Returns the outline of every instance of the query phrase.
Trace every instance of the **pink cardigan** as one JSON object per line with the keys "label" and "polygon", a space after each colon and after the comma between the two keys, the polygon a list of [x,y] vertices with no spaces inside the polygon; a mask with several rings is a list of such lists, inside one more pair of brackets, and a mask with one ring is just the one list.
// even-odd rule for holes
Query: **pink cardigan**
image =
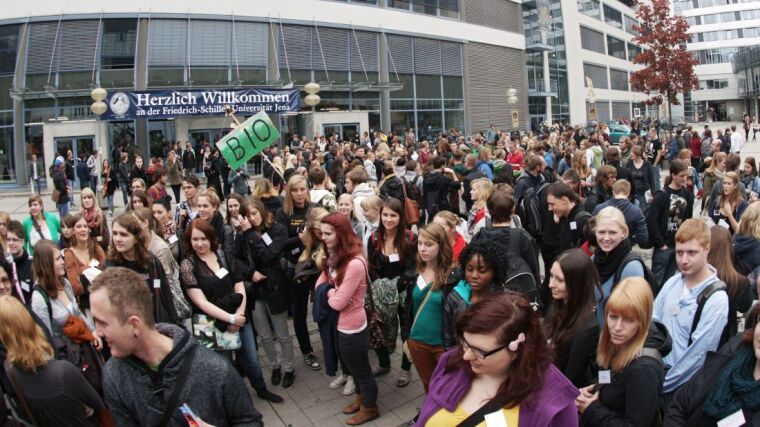
{"label": "pink cardigan", "polygon": [[[366,262],[363,257],[357,256],[348,263],[342,282],[332,289],[327,292],[329,306],[339,312],[338,324],[337,326],[339,330],[359,330],[367,321],[364,305],[364,300],[368,285],[367,280],[367,275]],[[316,283],[326,283],[329,279],[326,273],[323,272]]]}

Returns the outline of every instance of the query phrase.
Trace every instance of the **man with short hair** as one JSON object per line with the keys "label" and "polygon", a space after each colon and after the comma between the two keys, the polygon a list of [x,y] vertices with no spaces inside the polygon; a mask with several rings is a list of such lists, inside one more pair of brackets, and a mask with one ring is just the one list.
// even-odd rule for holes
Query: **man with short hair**
{"label": "man with short hair", "polygon": [[514,197],[518,205],[518,207],[525,192],[529,188],[538,188],[545,180],[542,174],[545,166],[545,160],[541,157],[534,154],[530,154],[525,161],[525,169],[522,174],[517,180],[515,187]]}
{"label": "man with short hair", "polygon": [[680,271],[671,277],[663,286],[654,302],[653,319],[664,324],[670,333],[672,340],[672,350],[663,360],[666,370],[663,388],[665,400],[692,377],[703,366],[707,352],[717,350],[723,330],[728,321],[729,304],[727,292],[716,291],[705,301],[695,329],[693,324],[697,311],[699,295],[707,288],[719,282],[716,269],[708,264],[711,236],[709,228],[701,219],[693,218],[685,221],[678,230],[675,237],[676,260]]}
{"label": "man with short hair", "polygon": [[626,180],[617,180],[612,186],[613,197],[610,199],[596,206],[593,211],[593,215],[597,214],[606,207],[611,206],[618,208],[623,214],[630,233],[630,238],[632,243],[642,245],[646,245],[649,241],[649,237],[646,220],[641,209],[630,201],[629,198],[631,187],[630,183]]}
{"label": "man with short hair", "polygon": [[206,423],[212,425],[262,426],[262,417],[256,410],[240,375],[225,358],[201,346],[187,331],[176,325],[154,323],[152,296],[140,276],[133,271],[122,267],[109,267],[95,279],[90,290],[91,311],[96,325],[95,333],[108,343],[113,357],[105,364],[103,375],[103,392],[117,426],[158,425],[186,426],[187,422],[178,408],[184,403]]}
{"label": "man with short hair", "polygon": [[192,143],[186,142],[186,148],[182,154],[182,161],[183,169],[185,172],[185,176],[189,176],[195,172],[193,172],[196,166],[196,156],[191,144]]}
{"label": "man with short hair", "polygon": [[34,283],[32,264],[32,258],[25,249],[25,232],[22,223],[12,219],[7,226],[7,234],[6,241],[8,245],[8,252],[13,260],[12,271],[8,272],[13,282],[13,294],[26,304],[31,300],[31,293]]}
{"label": "man with short hair", "polygon": [[147,193],[151,196],[152,200],[156,201],[163,198],[167,196],[166,186],[168,183],[168,170],[161,166],[157,166],[153,174],[154,183],[149,189],[148,187]]}
{"label": "man with short hair", "polygon": [[448,195],[450,190],[459,190],[461,183],[451,169],[446,168],[446,159],[442,156],[438,156],[431,159],[432,169],[423,178],[423,191],[424,209],[427,215],[427,221],[430,222],[438,212],[445,210],[453,210],[449,203]]}
{"label": "man with short hair", "polygon": [[736,131],[736,125],[732,125],[731,128],[731,138],[730,136],[731,142],[730,149],[729,149],[731,153],[739,153],[744,143],[744,139],[741,134],[741,133]]}

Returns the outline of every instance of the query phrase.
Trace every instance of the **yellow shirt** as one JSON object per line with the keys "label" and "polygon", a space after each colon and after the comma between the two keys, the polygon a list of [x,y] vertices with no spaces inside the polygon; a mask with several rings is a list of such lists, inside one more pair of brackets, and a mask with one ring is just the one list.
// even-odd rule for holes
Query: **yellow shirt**
{"label": "yellow shirt", "polygon": [[[426,426],[429,427],[443,427],[456,426],[470,416],[471,414],[465,411],[459,404],[452,413],[443,408],[438,411],[427,421]],[[518,427],[519,413],[519,405],[509,409],[502,409],[503,415],[507,422],[507,427]],[[487,427],[485,421],[478,424],[477,427]]]}

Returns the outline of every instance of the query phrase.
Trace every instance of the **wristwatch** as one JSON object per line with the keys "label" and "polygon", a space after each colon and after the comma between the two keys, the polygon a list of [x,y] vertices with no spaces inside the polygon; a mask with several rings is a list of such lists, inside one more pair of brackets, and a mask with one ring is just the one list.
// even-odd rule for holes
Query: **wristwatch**
{"label": "wristwatch", "polygon": [[230,314],[229,316],[228,323],[232,325],[236,325],[235,324],[236,317],[235,314]]}

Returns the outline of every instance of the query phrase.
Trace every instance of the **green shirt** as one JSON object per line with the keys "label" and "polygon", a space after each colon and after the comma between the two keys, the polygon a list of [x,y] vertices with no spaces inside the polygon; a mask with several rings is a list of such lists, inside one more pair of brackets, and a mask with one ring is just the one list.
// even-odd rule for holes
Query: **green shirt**
{"label": "green shirt", "polygon": [[[435,290],[429,297],[416,321],[412,327],[410,338],[426,344],[435,346],[442,345],[442,308],[443,298],[441,290]],[[430,284],[425,284],[421,276],[418,276],[416,285],[413,290],[412,296],[413,310],[413,316],[416,316],[419,309],[425,297],[430,291]]]}

